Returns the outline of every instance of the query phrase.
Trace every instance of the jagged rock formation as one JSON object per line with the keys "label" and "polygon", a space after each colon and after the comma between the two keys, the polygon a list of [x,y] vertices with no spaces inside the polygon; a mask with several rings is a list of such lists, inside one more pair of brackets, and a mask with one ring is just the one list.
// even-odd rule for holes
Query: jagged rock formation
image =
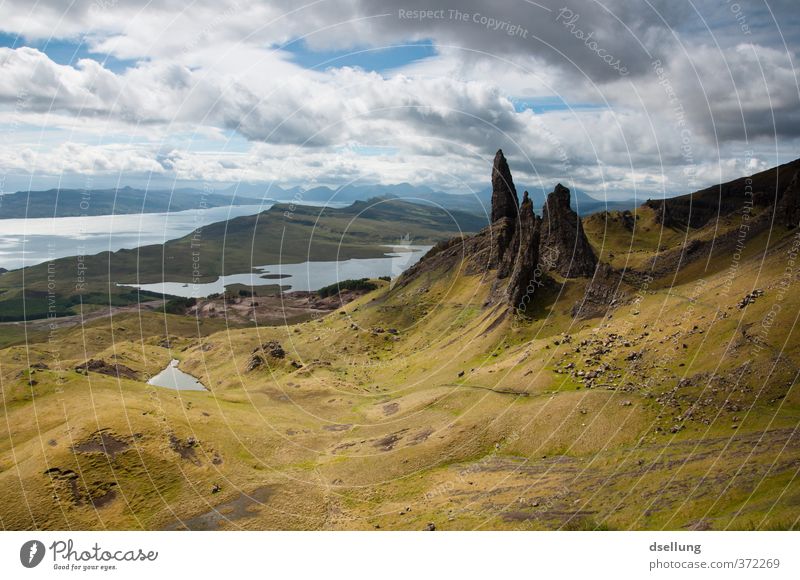
{"label": "jagged rock formation", "polygon": [[539,258],[548,269],[554,271],[567,278],[592,276],[597,264],[597,259],[584,233],[581,220],[570,206],[570,191],[559,183],[549,195],[543,209],[539,254]]}
{"label": "jagged rock formation", "polygon": [[488,265],[489,269],[497,269],[497,277],[501,279],[507,277],[511,272],[519,241],[518,223],[519,215],[519,203],[511,172],[503,152],[500,148],[495,155],[492,171],[492,192],[491,223],[492,249]]}
{"label": "jagged rock formation", "polygon": [[[453,267],[460,263],[466,274],[483,274],[492,285],[488,304],[505,303],[519,314],[527,315],[534,291],[544,283],[547,271],[555,271],[565,277],[592,277],[598,262],[585,236],[580,219],[570,206],[570,194],[568,189],[559,184],[549,196],[541,219],[534,214],[532,201],[526,191],[520,206],[510,171],[502,150],[497,150],[492,173],[492,224],[473,236],[457,238],[438,244],[396,281],[395,288],[402,288],[414,279],[432,275],[444,268]],[[605,287],[597,296],[599,303],[605,294],[611,294]]]}
{"label": "jagged rock formation", "polygon": [[492,173],[492,197],[491,218],[492,224],[503,218],[508,218],[513,222],[517,220],[519,202],[509,167],[502,150],[498,150],[494,159]]}
{"label": "jagged rock formation", "polygon": [[516,254],[507,289],[507,295],[510,306],[521,314],[525,314],[533,294],[540,281],[537,277],[537,269],[539,269],[539,249],[541,220],[534,214],[532,203],[526,190],[519,211],[520,213]]}

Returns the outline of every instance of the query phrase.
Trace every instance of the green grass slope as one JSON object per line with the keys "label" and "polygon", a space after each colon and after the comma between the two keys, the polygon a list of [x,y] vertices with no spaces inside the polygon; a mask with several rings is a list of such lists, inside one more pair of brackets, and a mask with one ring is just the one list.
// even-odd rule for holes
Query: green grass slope
{"label": "green grass slope", "polygon": [[[800,449],[798,444],[800,348],[796,320],[800,307],[796,258],[800,236],[779,229],[747,240],[744,252],[721,249],[648,283],[632,276],[624,285],[625,296],[601,317],[580,320],[571,313],[584,294],[588,280],[559,281],[537,293],[533,320],[512,319],[491,303],[493,272],[475,272],[462,261],[424,272],[399,285],[374,280],[377,289],[324,318],[284,327],[227,329],[181,317],[144,313],[97,321],[40,343],[0,350],[3,419],[0,423],[0,484],[6,492],[0,510],[4,528],[226,529],[422,529],[432,521],[438,529],[792,529],[798,528]],[[683,247],[678,232],[659,233],[646,208],[640,217],[641,235],[626,243],[621,216],[588,221],[586,230],[596,248],[645,266],[671,246]],[[173,359],[208,386],[209,392],[176,392],[146,385],[145,380]],[[125,366],[119,376],[74,370],[89,358]],[[269,341],[282,345],[283,357],[270,354]]]}

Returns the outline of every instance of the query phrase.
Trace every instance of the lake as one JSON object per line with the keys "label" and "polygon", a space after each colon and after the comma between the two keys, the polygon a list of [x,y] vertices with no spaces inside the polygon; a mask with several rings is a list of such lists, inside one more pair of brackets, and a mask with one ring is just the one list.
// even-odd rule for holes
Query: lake
{"label": "lake", "polygon": [[[105,251],[116,251],[122,249],[134,249],[143,245],[160,244],[185,236],[200,227],[237,217],[257,214],[270,208],[277,202],[269,201],[261,204],[204,208],[167,213],[159,213],[74,217],[15,219],[0,219],[0,267],[10,270],[33,265],[64,257],[83,255],[92,255]],[[329,203],[329,207],[342,207],[348,205],[344,203]]]}
{"label": "lake", "polygon": [[148,384],[161,387],[177,390],[204,391],[208,389],[193,376],[178,369],[179,360],[173,359],[164,370],[159,373],[148,380]]}
{"label": "lake", "polygon": [[254,268],[254,272],[221,276],[215,282],[200,284],[188,284],[173,282],[133,285],[124,285],[158,293],[187,297],[203,298],[211,294],[224,292],[225,286],[238,283],[248,286],[260,286],[278,284],[284,286],[288,286],[287,290],[298,291],[311,291],[349,279],[372,278],[387,276],[394,278],[416,263],[432,246],[408,245],[387,246],[386,256],[381,258],[357,259],[324,262],[314,261],[292,264],[267,265]]}
{"label": "lake", "polygon": [[269,208],[273,202],[260,205],[229,206],[168,213],[49,218],[11,219],[0,220],[0,266],[9,270],[37,264],[59,258],[80,255],[91,255],[106,251],[115,251],[153,244],[161,244],[188,234],[200,227],[240,216],[253,215]]}

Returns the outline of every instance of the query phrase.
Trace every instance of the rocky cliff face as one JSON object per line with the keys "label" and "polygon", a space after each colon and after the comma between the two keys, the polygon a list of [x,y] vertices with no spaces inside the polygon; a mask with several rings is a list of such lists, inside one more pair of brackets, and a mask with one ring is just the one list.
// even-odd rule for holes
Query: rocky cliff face
{"label": "rocky cliff face", "polygon": [[583,230],[582,223],[580,219],[570,206],[570,190],[558,183],[553,191],[549,194],[543,210],[539,252],[539,258],[548,270],[554,271],[567,278],[582,277],[592,277],[597,264],[597,260]]}
{"label": "rocky cliff face", "polygon": [[507,288],[507,297],[510,306],[521,314],[526,314],[534,292],[540,281],[541,273],[539,262],[539,252],[541,220],[534,214],[532,203],[526,190],[520,208],[517,249]]}

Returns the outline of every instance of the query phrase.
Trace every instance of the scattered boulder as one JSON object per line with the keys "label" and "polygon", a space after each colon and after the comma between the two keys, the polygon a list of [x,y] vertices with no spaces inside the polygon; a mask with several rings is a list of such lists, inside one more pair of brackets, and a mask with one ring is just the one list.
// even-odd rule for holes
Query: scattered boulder
{"label": "scattered boulder", "polygon": [[629,210],[625,210],[620,213],[620,218],[622,225],[625,229],[632,232],[636,223],[636,216]]}
{"label": "scattered boulder", "polygon": [[758,297],[763,296],[764,292],[760,289],[756,289],[746,295],[737,305],[739,309],[743,309],[750,304],[754,303]]}
{"label": "scattered boulder", "polygon": [[274,359],[281,360],[285,358],[286,353],[279,342],[275,341],[267,341],[254,349],[245,367],[245,372],[250,372],[264,365],[267,361],[266,357],[270,357]]}
{"label": "scattered boulder", "polygon": [[270,356],[274,358],[281,359],[285,358],[286,353],[279,342],[275,341],[268,341],[261,345],[260,349]]}
{"label": "scattered boulder", "polygon": [[246,372],[250,372],[262,366],[265,362],[264,357],[257,353],[253,353],[248,360],[245,369]]}

